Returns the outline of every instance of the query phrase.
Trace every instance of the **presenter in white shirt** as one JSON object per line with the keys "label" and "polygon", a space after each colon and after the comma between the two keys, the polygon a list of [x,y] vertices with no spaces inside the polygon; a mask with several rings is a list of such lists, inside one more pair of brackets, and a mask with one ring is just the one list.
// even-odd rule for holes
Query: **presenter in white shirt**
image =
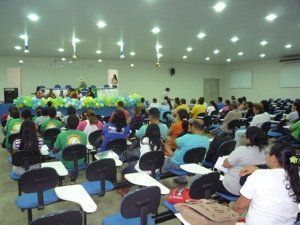
{"label": "presenter in white shirt", "polygon": [[240,174],[242,176],[250,174],[240,191],[241,195],[237,202],[231,208],[240,214],[248,210],[246,217],[246,225],[294,225],[296,221],[298,210],[298,203],[300,203],[300,181],[298,171],[298,159],[295,155],[295,152],[287,143],[277,142],[267,151],[267,164],[270,169],[259,169],[253,166],[245,167]]}

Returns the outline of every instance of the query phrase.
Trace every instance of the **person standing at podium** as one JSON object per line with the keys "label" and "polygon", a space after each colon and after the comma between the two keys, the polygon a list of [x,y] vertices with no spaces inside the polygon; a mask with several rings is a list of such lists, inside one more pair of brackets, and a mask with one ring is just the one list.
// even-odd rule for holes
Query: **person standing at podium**
{"label": "person standing at podium", "polygon": [[111,80],[111,84],[113,88],[117,88],[118,83],[118,79],[116,74],[114,74]]}

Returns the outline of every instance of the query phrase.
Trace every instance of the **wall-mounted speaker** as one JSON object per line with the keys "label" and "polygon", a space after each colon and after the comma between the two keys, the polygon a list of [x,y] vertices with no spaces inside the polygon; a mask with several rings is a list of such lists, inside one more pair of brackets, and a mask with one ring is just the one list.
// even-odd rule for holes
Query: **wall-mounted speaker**
{"label": "wall-mounted speaker", "polygon": [[175,75],[175,68],[171,68],[170,71],[171,76]]}

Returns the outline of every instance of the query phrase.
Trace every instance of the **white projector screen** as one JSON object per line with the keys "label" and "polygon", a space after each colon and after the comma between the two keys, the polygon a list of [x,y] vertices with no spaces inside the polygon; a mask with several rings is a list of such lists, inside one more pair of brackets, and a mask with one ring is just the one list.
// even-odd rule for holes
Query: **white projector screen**
{"label": "white projector screen", "polygon": [[230,88],[233,89],[237,89],[252,88],[252,71],[250,70],[242,70],[240,71],[232,71],[230,74]]}
{"label": "white projector screen", "polygon": [[293,67],[283,68],[281,69],[280,78],[280,87],[284,87],[282,88],[289,87],[300,87],[300,68],[299,66],[297,67]]}

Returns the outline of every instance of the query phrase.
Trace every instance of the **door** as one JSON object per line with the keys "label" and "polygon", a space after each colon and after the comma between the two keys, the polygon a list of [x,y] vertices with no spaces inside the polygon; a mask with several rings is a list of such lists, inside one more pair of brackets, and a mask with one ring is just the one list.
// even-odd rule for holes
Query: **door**
{"label": "door", "polygon": [[207,102],[207,103],[212,100],[216,101],[219,96],[219,79],[209,78],[211,79],[204,79],[204,94],[205,102]]}

